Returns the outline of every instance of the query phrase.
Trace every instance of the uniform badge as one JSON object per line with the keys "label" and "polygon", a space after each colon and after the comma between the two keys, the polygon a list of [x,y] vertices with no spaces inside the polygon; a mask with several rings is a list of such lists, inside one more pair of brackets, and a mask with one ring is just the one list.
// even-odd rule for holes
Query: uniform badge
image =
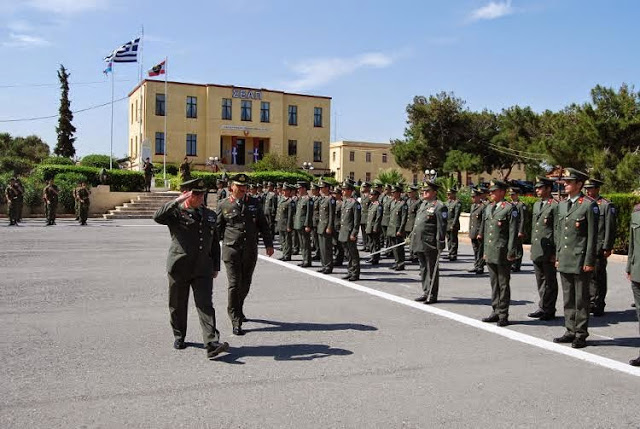
{"label": "uniform badge", "polygon": [[580,227],[580,222],[576,221],[575,225],[577,229],[578,228]]}
{"label": "uniform badge", "polygon": [[611,213],[614,214],[616,213],[615,207],[612,206],[611,209]]}
{"label": "uniform badge", "polygon": [[448,212],[444,211],[443,210],[442,215],[443,219],[447,219],[448,216]]}
{"label": "uniform badge", "polygon": [[594,206],[593,208],[593,212],[597,215],[599,215],[599,210],[597,206]]}
{"label": "uniform badge", "polygon": [[519,211],[515,210],[513,211],[512,212],[512,217],[516,218],[518,216],[518,212]]}
{"label": "uniform badge", "polygon": [[498,226],[502,226],[502,223],[503,222],[499,221],[497,222]]}

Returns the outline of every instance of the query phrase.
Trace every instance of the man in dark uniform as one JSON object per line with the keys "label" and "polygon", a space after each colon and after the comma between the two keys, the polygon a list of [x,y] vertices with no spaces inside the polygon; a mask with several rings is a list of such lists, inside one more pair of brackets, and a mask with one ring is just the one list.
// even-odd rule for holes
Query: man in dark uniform
{"label": "man in dark uniform", "polygon": [[260,233],[266,249],[266,254],[270,257],[274,252],[271,234],[259,201],[245,194],[249,180],[247,174],[241,173],[231,178],[232,182],[231,195],[219,204],[216,211],[216,222],[219,236],[222,241],[222,258],[226,267],[228,286],[228,314],[232,322],[234,335],[245,335],[241,324],[247,320],[244,311],[244,304],[249,292],[258,255],[258,241]]}
{"label": "man in dark uniform", "polygon": [[332,195],[335,201],[335,212],[334,233],[332,239],[333,253],[335,257],[333,261],[333,266],[342,266],[343,264],[345,254],[345,250],[338,238],[340,233],[342,217],[343,195],[342,187],[337,186],[332,190]]}
{"label": "man in dark uniform", "polygon": [[296,188],[284,182],[283,187],[283,195],[280,197],[277,208],[276,217],[277,229],[279,232],[281,251],[282,255],[278,260],[285,261],[291,261],[292,251],[293,219],[295,212],[295,204],[291,198],[291,191]]}
{"label": "man in dark uniform", "polygon": [[86,187],[86,182],[82,181],[81,186],[77,193],[79,205],[79,220],[81,225],[87,225],[87,220],[89,212],[90,202],[90,197],[91,191]]}
{"label": "man in dark uniform", "polygon": [[[639,322],[640,322],[640,203],[634,207],[631,217],[629,236],[629,249],[626,269],[627,279],[631,281],[631,287],[634,298],[634,302],[636,310],[636,315]],[[640,366],[640,355],[634,359],[630,360],[629,364],[636,367]]]}
{"label": "man in dark uniform", "polygon": [[308,194],[309,183],[300,180],[297,184],[298,196],[294,218],[294,228],[295,232],[299,237],[301,256],[302,254],[302,261],[299,266],[307,268],[312,266],[311,257],[311,242],[310,235],[313,223],[313,203],[311,198]]}
{"label": "man in dark uniform", "polygon": [[[375,253],[380,250],[380,241],[379,237],[381,233],[381,225],[383,209],[378,200],[381,192],[377,189],[373,189],[369,194],[370,202],[365,232],[367,234],[371,252]],[[380,254],[376,254],[365,262],[375,265],[379,264]]]}
{"label": "man in dark uniform", "polygon": [[572,168],[567,168],[562,176],[568,196],[566,200],[559,203],[556,231],[556,249],[557,255],[556,266],[560,274],[563,292],[565,324],[566,331],[561,337],[553,338],[555,343],[571,343],[573,348],[585,348],[588,335],[589,309],[589,284],[594,271],[597,257],[597,242],[599,210],[596,202],[581,192],[584,183],[589,177],[584,173]]}
{"label": "man in dark uniform", "polygon": [[190,163],[187,156],[185,156],[183,161],[180,165],[179,168],[179,172],[181,179],[183,182],[188,181],[191,179],[191,161]]}
{"label": "man in dark uniform", "polygon": [[536,193],[540,199],[534,203],[532,214],[532,225],[530,254],[533,262],[539,296],[540,300],[536,311],[527,315],[528,317],[537,318],[541,320],[552,320],[555,316],[558,291],[557,272],[555,265],[556,257],[555,236],[558,206],[557,201],[552,198],[551,194],[553,185],[553,181],[544,177],[538,177],[535,186]]}
{"label": "man in dark uniform", "polygon": [[[393,191],[393,199],[390,205],[390,210],[389,223],[387,227],[387,234],[390,247],[405,241],[405,230],[407,219],[407,214],[408,208],[406,202],[400,198],[404,187],[400,184],[395,184]],[[400,271],[405,270],[405,251],[404,246],[398,246],[393,249],[394,260],[395,262],[389,269]]]}
{"label": "man in dark uniform", "polygon": [[57,207],[59,199],[59,189],[55,184],[53,178],[49,180],[49,181],[43,192],[43,199],[45,207],[45,210],[47,221],[46,225],[48,226],[55,225]]}
{"label": "man in dark uniform", "polygon": [[189,288],[193,290],[194,299],[198,312],[204,342],[209,360],[228,349],[228,343],[220,343],[212,300],[213,278],[217,278],[220,268],[220,248],[216,223],[216,214],[203,205],[205,188],[202,179],[181,183],[186,191],[173,201],[167,203],[155,213],[154,219],[158,224],[168,225],[171,236],[171,243],[168,254],[167,265],[169,284],[169,300],[170,320],[174,335],[174,349],[184,349],[187,330],[187,323]]}
{"label": "man in dark uniform", "polygon": [[228,192],[226,188],[227,184],[223,179],[218,179],[216,182],[217,190],[216,195],[217,193],[217,203],[221,202],[223,200],[228,197]]}
{"label": "man in dark uniform", "polygon": [[348,181],[344,183],[343,188],[344,197],[345,197],[342,207],[340,230],[338,238],[348,255],[348,270],[347,275],[343,278],[350,281],[355,281],[359,280],[360,272],[360,263],[357,245],[357,238],[360,227],[361,207],[359,202],[353,197],[353,193],[355,186],[353,182]]}
{"label": "man in dark uniform", "polygon": [[[384,188],[384,193],[380,198],[380,202],[383,207],[382,229],[381,242],[381,248],[388,248],[390,245],[387,235],[387,228],[389,224],[390,217],[391,211],[391,204],[393,200],[392,192],[393,188],[391,184],[386,184]],[[390,256],[391,252],[389,251],[382,255],[386,257]]]}
{"label": "man in dark uniform", "polygon": [[[408,236],[412,232],[417,214],[418,210],[420,209],[421,201],[418,197],[418,186],[410,185],[408,193],[408,199],[406,200],[407,206],[407,220],[405,228],[405,236]],[[409,245],[410,250],[409,257],[412,262],[418,262],[417,256],[414,255]]]}
{"label": "man in dark uniform", "polygon": [[510,186],[510,196],[512,203],[518,211],[518,217],[517,215],[518,222],[516,244],[516,258],[512,263],[511,270],[514,272],[520,272],[523,254],[523,241],[525,237],[525,230],[524,232],[525,223],[526,205],[518,199],[523,190],[516,186]]}
{"label": "man in dark uniform", "polygon": [[329,187],[329,183],[322,181],[319,183],[321,196],[318,202],[318,210],[319,214],[318,223],[316,228],[318,236],[318,244],[320,252],[322,267],[319,272],[326,274],[332,273],[333,268],[332,245],[332,239],[335,229],[335,212],[336,202],[334,197],[330,194]]}
{"label": "man in dark uniform", "polygon": [[275,217],[277,210],[277,201],[278,197],[274,191],[274,186],[273,182],[267,182],[267,191],[264,198],[264,213],[267,220],[272,237],[275,235]]}
{"label": "man in dark uniform", "polygon": [[153,176],[153,170],[154,166],[151,162],[149,157],[147,157],[142,168],[144,173],[145,187],[144,191],[146,192],[150,192],[152,178]]}
{"label": "man in dark uniform", "polygon": [[438,266],[439,256],[445,247],[446,225],[448,214],[447,207],[437,199],[438,184],[427,181],[423,188],[423,201],[417,214],[413,229],[409,239],[411,249],[418,259],[420,264],[420,272],[423,294],[414,300],[428,304],[432,304],[437,302],[439,287],[439,271]]}
{"label": "man in dark uniform", "polygon": [[17,197],[16,202],[16,219],[17,223],[22,222],[22,217],[24,201],[24,196],[25,190],[20,178],[16,178],[14,189],[16,190]]}
{"label": "man in dark uniform", "polygon": [[319,184],[315,183],[311,183],[312,203],[313,203],[312,226],[311,236],[312,250],[315,252],[312,256],[312,260],[320,262],[321,258],[317,228],[319,220],[319,203],[321,199],[320,192],[320,188]]}
{"label": "man in dark uniform", "polygon": [[600,189],[604,182],[594,179],[590,179],[585,182],[584,188],[588,196],[596,201],[599,209],[598,228],[598,236],[596,250],[596,261],[594,273],[590,282],[590,310],[593,315],[597,317],[603,316],[606,304],[605,300],[607,292],[607,259],[611,255],[615,241],[616,223],[616,209],[612,203],[600,195]]}
{"label": "man in dark uniform", "polygon": [[459,219],[461,211],[461,204],[457,197],[457,188],[453,187],[447,190],[447,197],[448,199],[446,204],[448,212],[447,229],[447,238],[448,258],[451,262],[457,260],[458,248],[458,233],[460,229],[460,223]]}
{"label": "man in dark uniform", "polygon": [[518,211],[511,203],[504,201],[508,186],[503,181],[493,180],[489,189],[493,202],[485,208],[480,238],[484,241],[484,256],[489,271],[492,295],[492,312],[490,316],[482,319],[483,322],[497,322],[497,325],[503,327],[508,325],[510,298],[510,266],[516,255],[515,243],[517,235],[517,223]]}
{"label": "man in dark uniform", "polygon": [[370,245],[368,241],[368,237],[366,233],[365,233],[368,216],[368,210],[370,203],[370,196],[371,184],[365,181],[361,184],[360,191],[361,195],[359,200],[362,208],[361,213],[361,229],[363,244],[363,251],[370,251]]}
{"label": "man in dark uniform", "polygon": [[474,266],[468,272],[479,274],[483,274],[484,272],[485,261],[483,257],[484,253],[484,247],[481,239],[477,238],[481,235],[481,228],[485,205],[482,201],[482,191],[478,189],[472,189],[472,202],[470,210],[469,223],[469,235],[474,253]]}
{"label": "man in dark uniform", "polygon": [[17,197],[17,193],[15,189],[15,178],[10,178],[9,183],[5,189],[5,198],[7,203],[7,207],[9,220],[9,226],[17,225],[17,202],[16,204]]}

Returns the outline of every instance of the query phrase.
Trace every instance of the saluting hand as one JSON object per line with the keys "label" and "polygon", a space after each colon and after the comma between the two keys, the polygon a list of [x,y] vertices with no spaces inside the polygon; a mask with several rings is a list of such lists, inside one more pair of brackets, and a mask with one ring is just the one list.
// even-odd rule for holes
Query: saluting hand
{"label": "saluting hand", "polygon": [[179,203],[184,201],[188,199],[192,194],[192,191],[188,191],[188,192],[183,193],[176,198],[175,201]]}

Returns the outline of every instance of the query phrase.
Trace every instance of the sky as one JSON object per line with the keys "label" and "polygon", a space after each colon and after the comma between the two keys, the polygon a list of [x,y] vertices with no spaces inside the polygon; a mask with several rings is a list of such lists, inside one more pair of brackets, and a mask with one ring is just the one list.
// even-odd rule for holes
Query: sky
{"label": "sky", "polygon": [[[315,1],[285,0],[193,0],[180,2],[163,0],[0,0],[0,131],[16,136],[39,135],[54,149],[56,119],[24,121],[13,120],[57,115],[60,93],[56,71],[61,63],[70,71],[70,95],[72,111],[107,104],[75,115],[77,155],[110,152],[111,80],[103,74],[105,55],[144,32],[142,67],[147,70],[167,56],[170,81],[210,83],[272,89],[332,97],[331,139],[385,142],[402,137],[406,124],[406,107],[416,95],[428,96],[446,90],[465,100],[469,109],[499,111],[512,105],[531,106],[535,111],[558,110],[573,102],[588,102],[590,89],[597,84],[618,87],[623,83],[636,84],[640,76],[639,34],[637,30],[640,2],[633,0],[458,0],[384,1],[336,0]],[[125,97],[140,80],[137,64],[114,64],[114,99]],[[127,150],[127,101],[114,104],[114,156],[124,157]]]}

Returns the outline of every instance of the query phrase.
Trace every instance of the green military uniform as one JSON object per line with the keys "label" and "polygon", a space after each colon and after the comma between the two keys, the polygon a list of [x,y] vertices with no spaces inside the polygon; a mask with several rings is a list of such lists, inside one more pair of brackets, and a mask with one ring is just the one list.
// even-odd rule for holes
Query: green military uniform
{"label": "green military uniform", "polygon": [[[240,201],[232,196],[219,202],[216,212],[218,233],[222,241],[222,259],[225,264],[228,282],[228,314],[231,320],[236,335],[242,335],[241,326],[246,318],[244,312],[244,303],[249,292],[257,259],[259,233],[262,237],[265,247],[272,248],[273,243],[267,222],[258,199],[245,195]],[[232,177],[234,185],[246,185],[249,177],[242,173]]]}
{"label": "green military uniform", "polygon": [[319,215],[316,229],[318,236],[318,244],[320,252],[322,267],[319,271],[326,274],[330,274],[333,269],[332,246],[332,239],[335,228],[335,217],[336,201],[334,197],[329,194],[329,184],[326,182],[321,182],[321,188],[325,190],[325,194],[320,196],[318,203],[318,209]]}
{"label": "green military uniform", "polygon": [[[472,246],[474,253],[474,267],[468,271],[478,274],[482,274],[484,271],[484,267],[486,263],[484,259],[484,245],[481,237],[482,233],[481,229],[484,212],[486,205],[483,203],[472,203],[470,208],[469,225],[469,237],[471,240]],[[474,190],[475,195],[479,195],[479,191]]]}
{"label": "green military uniform", "polygon": [[86,225],[89,212],[90,202],[90,191],[85,187],[81,187],[77,192],[79,203],[79,213],[80,221],[81,225]]}
{"label": "green military uniform", "polygon": [[[416,197],[411,197],[406,201],[407,205],[407,220],[405,228],[406,236],[412,232],[414,226],[417,213],[420,208],[421,204],[421,200]],[[410,251],[409,257],[411,261],[416,262],[417,258],[411,250]],[[417,191],[417,187],[413,186],[410,186],[410,191]]]}
{"label": "green military uniform", "polygon": [[[392,186],[389,184],[385,185],[385,193],[380,197],[380,202],[383,207],[382,229],[381,242],[381,247],[385,248],[389,247],[389,243],[387,235],[387,228],[389,224],[391,211],[391,204],[393,201],[393,197],[386,192],[392,190]],[[383,256],[389,256],[390,252],[386,252]]]}
{"label": "green military uniform", "polygon": [[191,163],[186,159],[180,164],[179,169],[179,173],[182,181],[185,182],[191,180]]}
{"label": "green military uniform", "polygon": [[[506,326],[508,322],[510,299],[510,271],[511,261],[516,255],[516,242],[518,219],[519,214],[516,208],[510,203],[503,200],[498,202],[494,202],[486,207],[484,211],[481,236],[484,246],[484,257],[486,261],[490,276],[492,295],[492,314],[482,320],[486,322],[497,322],[501,326]],[[495,180],[491,182],[490,192],[508,188],[504,182]]]}
{"label": "green military uniform", "polygon": [[[169,299],[170,321],[175,339],[174,348],[185,348],[184,341],[187,331],[189,288],[193,290],[194,301],[197,309],[204,343],[209,351],[214,345],[218,345],[219,333],[216,327],[215,312],[212,301],[213,274],[220,271],[220,246],[215,213],[204,206],[196,207],[188,207],[176,200],[167,203],[155,213],[154,219],[157,223],[168,226],[171,238],[166,267],[169,281]],[[202,179],[182,184],[188,189],[204,192]]]}
{"label": "green military uniform", "polygon": [[50,183],[50,184],[46,186],[43,192],[43,199],[45,203],[45,212],[47,220],[47,225],[55,225],[57,207],[59,199],[59,191],[58,187],[54,184]]}
{"label": "green military uniform", "polygon": [[[613,204],[602,196],[598,195],[596,202],[599,208],[598,229],[598,234],[596,250],[596,261],[594,273],[590,281],[590,311],[596,316],[603,316],[606,304],[605,300],[608,288],[607,273],[607,258],[605,254],[611,252],[615,241],[616,221],[616,210]],[[590,179],[585,182],[584,188],[600,188],[604,183],[594,179]]]}
{"label": "green military uniform", "polygon": [[[359,280],[360,272],[360,262],[357,244],[357,237],[360,229],[361,211],[361,205],[352,195],[343,201],[341,214],[340,229],[338,237],[338,241],[343,247],[348,255],[348,267],[347,274],[344,278],[350,281],[354,281]],[[346,182],[343,187],[348,190],[354,190],[354,184]]]}
{"label": "green military uniform", "polygon": [[447,192],[454,195],[454,200],[448,200],[446,204],[448,212],[446,241],[447,239],[448,259],[452,261],[457,260],[458,248],[458,233],[460,229],[460,222],[459,220],[461,212],[461,202],[456,198],[457,188],[450,188]]}
{"label": "green military uniform", "polygon": [[16,179],[15,185],[15,189],[17,194],[16,205],[16,213],[15,215],[17,223],[22,221],[22,217],[24,201],[24,191],[25,193],[24,187],[20,179]]}
{"label": "green military uniform", "polygon": [[[389,223],[387,227],[387,235],[390,247],[405,241],[405,230],[407,219],[408,208],[406,202],[399,198],[393,200],[390,205],[390,212]],[[396,262],[389,268],[399,271],[405,269],[405,253],[404,246],[398,246],[393,249],[394,261]],[[402,192],[402,186],[396,186],[394,189],[395,192]]]}
{"label": "green military uniform", "polygon": [[[272,237],[275,235],[275,218],[277,211],[277,204],[278,198],[275,192],[271,191],[267,191],[265,195],[264,202],[264,212]],[[269,186],[274,186],[270,181]]]}
{"label": "green military uniform", "polygon": [[[448,209],[443,203],[434,198],[433,200],[424,200],[419,209],[410,238],[410,248],[417,257],[420,265],[420,272],[423,294],[415,300],[429,304],[437,302],[439,287],[439,277],[438,258],[445,247],[446,225],[448,214]],[[438,185],[432,182],[427,182],[425,189],[437,191]]]}
{"label": "green military uniform", "polygon": [[17,225],[17,202],[16,204],[17,197],[17,193],[14,186],[16,180],[12,178],[10,181],[9,185],[6,186],[5,191],[5,197],[7,204],[7,212],[9,219],[9,226]]}
{"label": "green military uniform", "polygon": [[313,225],[313,203],[311,197],[306,194],[309,185],[305,182],[298,182],[298,189],[304,189],[304,195],[300,196],[296,204],[296,208],[294,218],[294,229],[299,237],[302,260],[301,267],[311,267],[312,263],[311,246],[311,229]]}
{"label": "green military uniform", "polygon": [[[517,217],[518,221],[516,241],[516,258],[513,262],[512,260],[511,269],[514,272],[520,272],[521,268],[523,253],[523,241],[525,234],[525,226],[526,206],[523,202],[519,201],[512,201],[512,203],[518,211],[518,215]],[[514,195],[514,193],[517,195],[521,193],[520,188],[511,187],[511,194]]]}
{"label": "green military uniform", "polygon": [[[532,223],[530,255],[534,266],[538,292],[540,299],[537,312],[529,313],[529,317],[539,318],[543,320],[549,320],[555,317],[557,297],[558,293],[557,272],[555,265],[556,254],[555,239],[555,231],[557,219],[558,204],[552,197],[534,203],[532,215]],[[535,187],[552,186],[552,181],[545,178],[538,178]]]}
{"label": "green military uniform", "polygon": [[[295,203],[291,197],[281,196],[278,202],[276,217],[276,227],[279,232],[281,251],[282,255],[280,260],[287,261],[291,261],[292,251],[293,219],[295,212]],[[284,185],[285,189],[293,190],[292,186],[285,183]]]}
{"label": "green military uniform", "polygon": [[[369,208],[367,214],[367,221],[365,231],[368,238],[367,242],[369,243],[371,253],[377,253],[380,249],[380,242],[381,226],[383,211],[383,207],[377,199],[374,201],[370,201]],[[379,254],[375,254],[367,261],[373,265],[377,265],[379,263],[380,255]],[[379,197],[380,193],[377,189],[370,192]]]}
{"label": "green military uniform", "polygon": [[360,198],[361,212],[361,229],[363,244],[363,251],[370,251],[370,244],[366,232],[366,228],[368,216],[368,210],[371,203],[369,188],[370,188],[370,183],[366,182],[363,182],[360,189],[362,193]]}
{"label": "green military uniform", "polygon": [[150,192],[151,187],[151,183],[153,175],[153,169],[154,167],[152,163],[148,160],[146,161],[145,161],[143,166],[145,185],[145,192]]}
{"label": "green military uniform", "polygon": [[[597,204],[591,199],[580,192],[573,198],[569,197],[558,204],[558,214],[555,237],[556,241],[557,265],[561,280],[563,292],[564,310],[566,333],[561,337],[555,338],[554,342],[572,342],[572,347],[579,349],[587,345],[585,340],[588,336],[589,308],[589,285],[593,272],[583,270],[584,266],[594,267],[596,262],[597,234],[599,212]],[[588,175],[573,169],[566,169],[562,179],[566,181],[585,181]]]}
{"label": "green military uniform", "polygon": [[77,193],[80,188],[80,186],[76,186],[73,190],[74,206],[75,220],[79,220],[80,219],[79,214],[79,208],[80,206],[78,197]]}
{"label": "green military uniform", "polygon": [[[312,229],[311,237],[312,241],[312,249],[314,250],[314,254],[312,256],[312,260],[320,261],[321,259],[319,239],[317,228],[319,220],[319,205],[322,197],[319,195],[314,195],[311,197],[313,206],[312,223],[313,224]],[[318,192],[319,185],[313,182],[311,185],[312,192]]]}
{"label": "green military uniform", "polygon": [[343,202],[342,197],[342,190],[340,186],[338,186],[332,191],[335,195],[335,215],[334,232],[332,238],[332,247],[334,256],[333,265],[336,266],[342,266],[344,261],[345,251],[344,253],[344,248],[341,244],[338,239],[341,227],[341,222]]}
{"label": "green military uniform", "polygon": [[[635,304],[637,318],[640,323],[640,203],[634,207],[631,217],[629,236],[629,249],[626,270],[631,281],[631,286]],[[634,366],[640,366],[640,356],[628,362]]]}

